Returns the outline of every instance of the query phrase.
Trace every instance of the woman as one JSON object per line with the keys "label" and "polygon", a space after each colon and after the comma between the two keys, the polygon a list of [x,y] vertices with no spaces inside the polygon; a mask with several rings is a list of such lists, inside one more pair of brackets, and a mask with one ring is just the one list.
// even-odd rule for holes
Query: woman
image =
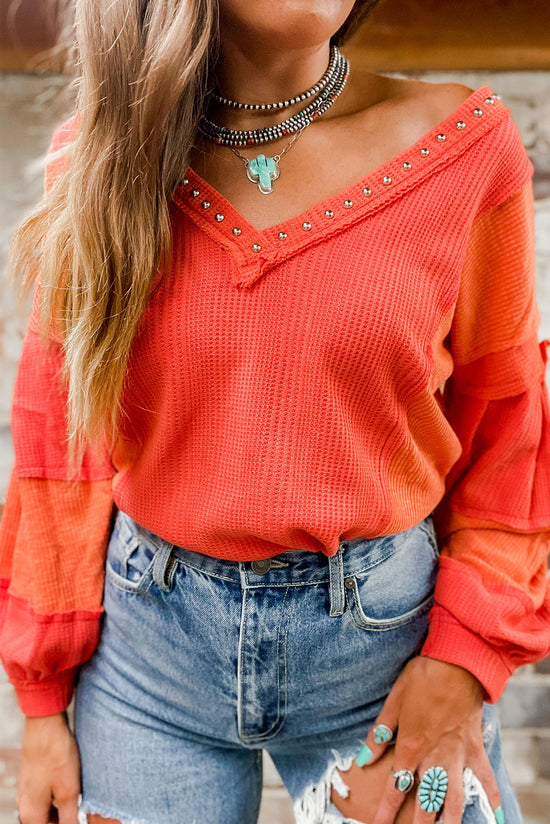
{"label": "woman", "polygon": [[[268,749],[294,801],[296,822],[391,821],[520,822],[520,814],[501,758],[495,704],[514,668],[548,653],[550,630],[545,578],[549,518],[548,398],[544,381],[547,341],[539,345],[533,289],[532,170],[509,110],[491,89],[393,79],[350,66],[337,48],[377,2],[280,2],[234,0],[76,0],[76,33],[81,70],[75,114],[54,135],[43,202],[15,234],[10,266],[37,289],[12,403],[15,459],[2,526],[3,619],[0,650],[26,719],[17,801],[21,823],[47,822],[52,802],[63,824],[76,824],[78,808],[90,821],[250,824],[257,819],[261,788],[261,750]],[[65,714],[76,682],[75,739]]]}

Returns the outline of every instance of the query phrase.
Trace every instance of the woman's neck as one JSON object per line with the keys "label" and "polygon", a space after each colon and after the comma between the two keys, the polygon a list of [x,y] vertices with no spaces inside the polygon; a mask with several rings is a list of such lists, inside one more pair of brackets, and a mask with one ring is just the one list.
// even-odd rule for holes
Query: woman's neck
{"label": "woman's neck", "polygon": [[[252,103],[270,103],[290,98],[308,89],[321,79],[328,66],[330,57],[330,45],[328,41],[314,48],[304,49],[267,51],[263,48],[253,46],[245,48],[227,38],[222,44],[216,71],[216,77],[220,93],[229,99]],[[231,128],[240,129],[255,128],[278,123],[281,119],[281,111],[258,111],[240,110],[213,103],[212,113],[218,121]],[[305,106],[302,102],[284,109],[285,116],[290,116]]]}

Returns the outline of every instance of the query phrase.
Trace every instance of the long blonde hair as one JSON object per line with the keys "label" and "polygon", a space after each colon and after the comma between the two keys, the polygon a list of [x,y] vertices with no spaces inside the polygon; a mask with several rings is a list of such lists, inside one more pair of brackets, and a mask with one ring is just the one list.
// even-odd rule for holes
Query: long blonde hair
{"label": "long blonde hair", "polygon": [[[62,377],[68,391],[67,424],[68,455],[71,472],[78,473],[87,446],[100,443],[115,444],[121,409],[121,399],[130,350],[157,274],[169,259],[172,247],[169,203],[188,166],[190,152],[211,84],[219,47],[218,0],[54,0],[66,8],[61,36],[72,35],[74,48],[67,51],[75,76],[75,135],[60,152],[70,162],[13,234],[8,255],[8,275],[19,284],[22,299],[40,282],[40,336],[45,345],[56,334],[64,350]],[[342,44],[379,0],[357,0],[351,14],[331,41]]]}

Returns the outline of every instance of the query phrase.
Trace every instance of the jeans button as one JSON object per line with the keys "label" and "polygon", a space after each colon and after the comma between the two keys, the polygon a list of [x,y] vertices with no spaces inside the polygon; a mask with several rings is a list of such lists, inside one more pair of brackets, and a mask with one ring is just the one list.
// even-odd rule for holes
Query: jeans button
{"label": "jeans button", "polygon": [[268,559],[261,559],[255,560],[251,562],[251,568],[254,573],[261,575],[266,574],[270,570],[271,566],[271,561],[268,557]]}

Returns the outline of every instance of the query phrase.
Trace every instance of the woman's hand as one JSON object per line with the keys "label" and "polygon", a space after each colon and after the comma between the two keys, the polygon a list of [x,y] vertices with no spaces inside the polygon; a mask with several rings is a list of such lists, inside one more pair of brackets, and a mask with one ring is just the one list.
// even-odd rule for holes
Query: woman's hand
{"label": "woman's hand", "polygon": [[[481,685],[473,675],[463,668],[424,656],[417,656],[408,663],[395,683],[374,725],[369,731],[360,761],[368,757],[362,769],[365,796],[371,786],[373,795],[380,799],[374,818],[370,818],[370,824],[393,824],[399,810],[405,799],[414,795],[415,802],[407,819],[414,824],[433,824],[438,811],[428,812],[422,809],[417,796],[418,784],[426,770],[434,766],[444,767],[448,776],[448,786],[443,808],[445,824],[461,824],[463,813],[463,769],[468,766],[482,783],[492,808],[495,812],[500,806],[499,790],[483,744],[481,724],[482,717],[483,691]],[[391,744],[391,758],[382,794],[380,790],[380,776],[373,776],[373,782],[369,777],[369,769],[387,752]],[[396,789],[391,767],[395,770],[410,770],[416,777],[414,788],[407,794]],[[394,732],[392,742],[377,743],[375,739],[374,730],[381,723]]]}
{"label": "woman's hand", "polygon": [[[368,774],[354,761],[349,769],[339,772],[349,792],[347,798],[342,798],[334,787],[331,791],[331,801],[345,817],[370,824],[374,821],[377,809],[385,790],[386,779],[390,772],[393,761],[393,747],[389,747],[376,761],[369,769]],[[403,803],[396,814],[396,824],[411,824],[414,816],[415,794],[411,792],[404,797]]]}
{"label": "woman's hand", "polygon": [[[80,760],[77,744],[68,726],[66,712],[54,715],[34,718],[26,718],[23,737],[21,764],[19,771],[16,803],[22,824],[47,824],[51,821],[59,821],[59,824],[78,824],[78,798],[80,791]],[[52,805],[58,810],[51,809]]]}

